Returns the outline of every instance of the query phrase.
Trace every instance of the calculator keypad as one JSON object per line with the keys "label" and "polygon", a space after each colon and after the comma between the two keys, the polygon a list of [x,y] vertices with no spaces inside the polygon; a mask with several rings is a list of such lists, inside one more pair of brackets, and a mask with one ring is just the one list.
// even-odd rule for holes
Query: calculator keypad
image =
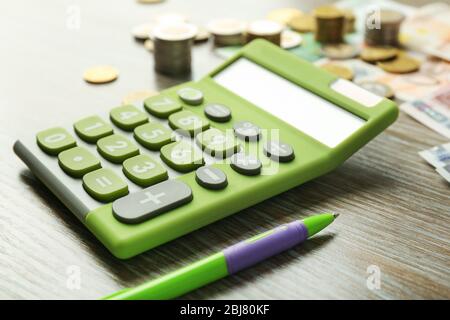
{"label": "calculator keypad", "polygon": [[134,136],[137,141],[142,145],[148,149],[157,151],[163,146],[171,142],[172,142],[173,131],[158,122],[153,122],[137,127],[134,131]]}
{"label": "calculator keypad", "polygon": [[101,168],[100,160],[97,158],[90,152],[86,149],[82,147],[75,147],[70,149],[63,151],[58,155],[58,161],[61,168],[69,175],[78,178],[89,172]]}
{"label": "calculator keypad", "polygon": [[193,197],[191,188],[184,182],[173,180],[168,180],[134,193],[128,195],[115,201],[112,206],[114,216],[120,221],[130,224],[135,224],[146,220],[162,213],[180,206],[191,201]]}
{"label": "calculator keypad", "polygon": [[147,111],[151,114],[157,117],[162,118],[167,118],[171,114],[182,110],[182,105],[178,102],[171,98],[163,95],[157,95],[159,96],[150,97],[144,101],[144,106]]}
{"label": "calculator keypad", "polygon": [[196,169],[204,164],[204,160],[201,151],[196,148],[189,143],[184,140],[176,142],[166,145],[161,148],[161,159],[169,166],[175,170],[182,172],[188,172],[192,171]]}
{"label": "calculator keypad", "polygon": [[92,116],[84,118],[78,121],[74,124],[74,128],[77,135],[83,140],[89,143],[95,143],[101,138],[113,134],[113,129],[111,125],[106,122],[98,116]]}
{"label": "calculator keypad", "polygon": [[169,116],[169,124],[173,130],[179,130],[182,132],[186,132],[192,137],[198,132],[206,130],[210,125],[208,120],[199,116],[194,113],[190,111],[185,110],[173,114]]}
{"label": "calculator keypad", "polygon": [[139,154],[139,150],[136,145],[126,138],[125,136],[117,134],[112,135],[108,136],[101,139],[97,142],[97,148],[99,153],[106,159],[114,163],[121,163],[128,158]]}
{"label": "calculator keypad", "polygon": [[122,197],[128,194],[128,187],[126,183],[115,173],[110,169],[106,168],[102,168],[91,172],[83,176],[83,186],[86,191],[95,199],[102,202],[110,202]]}
{"label": "calculator keypad", "polygon": [[151,157],[147,155],[138,155],[124,161],[123,166],[123,171],[126,176],[132,181],[138,185],[142,187],[146,187],[168,179],[168,175],[167,171],[164,167]]}
{"label": "calculator keypad", "polygon": [[124,130],[131,131],[138,126],[145,123],[149,121],[147,115],[143,112],[138,109],[133,105],[125,105],[123,106],[117,107],[111,110],[110,115],[111,121],[120,128]]}
{"label": "calculator keypad", "polygon": [[[144,107],[147,112],[159,118],[167,119],[166,125],[130,104],[114,108],[110,112],[110,120],[120,129],[133,132],[134,139],[145,149],[159,152],[160,160],[144,151],[142,155],[136,144],[123,134],[115,133],[112,125],[97,116],[90,116],[76,122],[73,127],[77,135],[87,143],[96,143],[98,153],[105,159],[121,166],[122,173],[118,173],[108,168],[103,168],[99,158],[95,156],[85,147],[77,146],[75,139],[64,128],[54,128],[37,133],[37,142],[43,151],[52,155],[58,155],[59,165],[66,174],[76,178],[82,178],[82,186],[92,198],[102,202],[113,202],[113,214],[119,220],[125,223],[138,223],[193,200],[192,190],[186,183],[176,180],[167,180],[173,171],[167,170],[164,164],[177,172],[184,173],[195,171],[195,181],[205,189],[219,190],[228,186],[228,178],[224,171],[208,164],[216,162],[211,156],[220,159],[231,157],[228,163],[234,171],[247,176],[260,175],[262,168],[262,163],[256,156],[244,154],[241,140],[248,141],[256,141],[262,138],[261,129],[250,121],[240,121],[233,124],[233,131],[223,131],[216,128],[210,128],[209,120],[222,123],[231,120],[231,109],[224,105],[216,103],[206,104],[203,110],[205,116],[183,109],[182,103],[196,106],[203,103],[204,97],[202,92],[193,88],[184,88],[177,91],[178,99],[162,95],[150,97],[144,101]],[[291,146],[282,142],[269,140],[264,146],[264,154],[275,161],[286,162],[294,159],[294,152]],[[143,188],[136,192],[136,186]],[[128,187],[127,178],[131,183]],[[132,193],[128,194],[130,186]]]}
{"label": "calculator keypad", "polygon": [[50,155],[56,155],[65,150],[76,146],[76,142],[72,136],[69,132],[63,128],[57,127],[42,131],[37,134],[37,143],[41,149],[45,152]]}

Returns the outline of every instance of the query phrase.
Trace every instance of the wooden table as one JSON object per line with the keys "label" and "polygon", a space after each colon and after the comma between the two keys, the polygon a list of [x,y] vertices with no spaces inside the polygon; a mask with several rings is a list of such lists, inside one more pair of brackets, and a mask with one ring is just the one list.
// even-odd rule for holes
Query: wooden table
{"label": "wooden table", "polygon": [[[1,3],[0,35],[2,50],[0,81],[0,195],[0,298],[15,299],[95,299],[124,287],[132,286],[185,265],[243,239],[283,223],[324,211],[340,213],[338,221],[323,233],[305,244],[240,273],[189,294],[184,298],[213,299],[295,299],[450,298],[450,232],[448,227],[450,211],[450,193],[448,184],[418,156],[417,151],[445,142],[444,138],[402,114],[397,122],[335,171],[317,179],[128,261],[117,261],[33,175],[12,152],[12,143],[20,136],[33,135],[40,129],[66,122],[116,106],[128,92],[139,89],[163,89],[178,81],[154,74],[152,56],[129,35],[131,28],[158,13],[172,11],[183,12],[191,16],[193,22],[204,23],[214,17],[232,16],[250,19],[264,16],[270,9],[287,6],[298,6],[308,11],[316,0],[303,4],[299,1],[196,1],[169,0],[160,5],[141,5],[131,0],[113,4],[109,1],[32,1],[17,0]],[[107,85],[95,86],[86,84],[81,77],[84,69],[94,64],[112,64],[122,71],[119,80]],[[212,53],[210,44],[203,44],[194,48],[194,80],[222,62]],[[380,290],[370,290],[366,283],[368,266],[377,266],[382,274]],[[81,287],[77,289],[70,285],[70,275],[78,270],[81,276]],[[80,29],[72,29],[70,18],[79,9],[81,13]]]}

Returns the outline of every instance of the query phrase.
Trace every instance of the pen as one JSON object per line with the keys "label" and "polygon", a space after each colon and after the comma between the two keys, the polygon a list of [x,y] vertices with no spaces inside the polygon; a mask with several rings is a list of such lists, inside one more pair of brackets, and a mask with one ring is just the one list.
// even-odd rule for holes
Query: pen
{"label": "pen", "polygon": [[151,299],[155,300],[175,298],[217,280],[249,267],[274,255],[289,249],[302,242],[325,228],[337,218],[338,214],[325,213],[294,221],[258,235],[229,247],[222,251],[161,277],[133,288],[124,289],[102,298],[108,300],[136,300]]}

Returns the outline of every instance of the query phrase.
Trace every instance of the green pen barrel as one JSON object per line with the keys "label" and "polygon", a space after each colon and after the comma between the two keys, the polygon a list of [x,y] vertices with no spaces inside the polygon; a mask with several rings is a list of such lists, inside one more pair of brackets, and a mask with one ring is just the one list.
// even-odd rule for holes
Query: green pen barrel
{"label": "green pen barrel", "polygon": [[220,252],[161,277],[133,288],[125,289],[103,298],[105,300],[154,300],[173,299],[205,285],[227,276],[228,274],[227,266],[224,254]]}

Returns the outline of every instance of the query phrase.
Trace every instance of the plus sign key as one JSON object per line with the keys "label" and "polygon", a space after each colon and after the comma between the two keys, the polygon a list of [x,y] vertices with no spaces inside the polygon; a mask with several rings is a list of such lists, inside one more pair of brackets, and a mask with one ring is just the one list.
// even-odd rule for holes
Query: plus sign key
{"label": "plus sign key", "polygon": [[191,201],[193,197],[191,189],[188,185],[183,182],[175,180],[168,180],[131,194],[116,200],[113,204],[113,214],[116,219],[124,223],[131,224],[136,224],[154,217]]}

